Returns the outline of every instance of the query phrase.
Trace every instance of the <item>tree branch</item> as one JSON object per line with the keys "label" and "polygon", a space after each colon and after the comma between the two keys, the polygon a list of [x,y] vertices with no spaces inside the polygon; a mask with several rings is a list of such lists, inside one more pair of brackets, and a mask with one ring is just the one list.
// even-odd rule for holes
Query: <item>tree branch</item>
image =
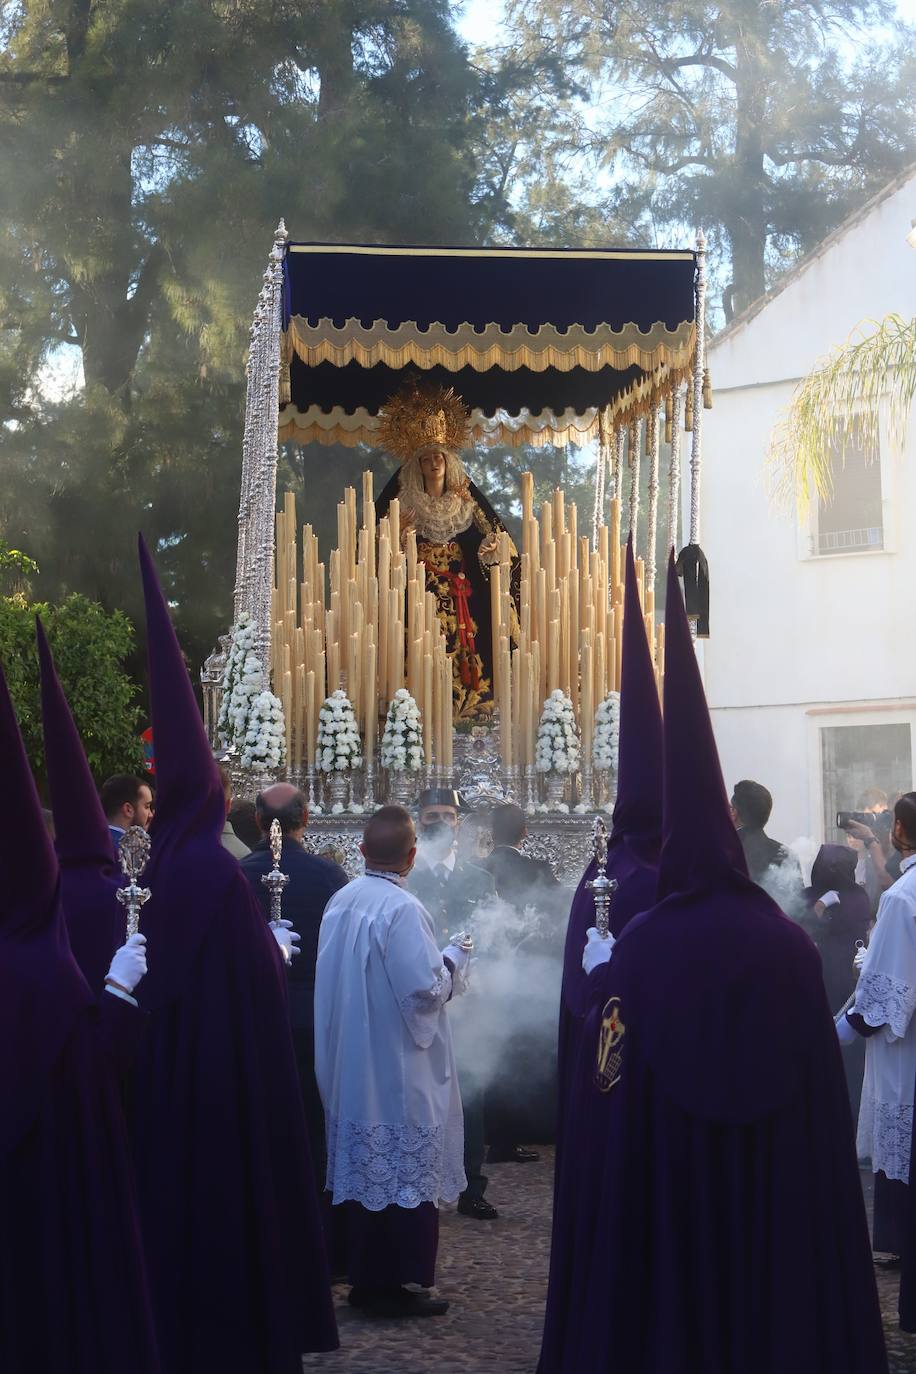
{"label": "tree branch", "polygon": [[713,54],[697,53],[681,58],[661,58],[661,68],[670,76],[675,70],[693,66],[699,66],[712,68],[720,72],[733,82],[737,81],[738,74],[736,68],[726,60]]}

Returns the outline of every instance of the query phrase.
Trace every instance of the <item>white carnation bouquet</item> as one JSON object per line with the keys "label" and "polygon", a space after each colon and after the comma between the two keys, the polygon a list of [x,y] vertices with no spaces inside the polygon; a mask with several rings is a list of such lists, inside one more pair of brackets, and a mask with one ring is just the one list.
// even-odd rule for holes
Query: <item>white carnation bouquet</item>
{"label": "white carnation bouquet", "polygon": [[242,767],[276,770],[285,762],[285,727],[282,702],[265,687],[265,675],[262,663],[255,651],[255,627],[248,613],[244,611],[233,629],[223,677],[221,702],[217,725],[218,735],[223,746],[237,749]]}
{"label": "white carnation bouquet", "polygon": [[573,773],[578,770],[580,763],[580,740],[572,703],[566,694],[558,689],[553,691],[544,703],[539,724],[536,745],[535,764],[538,772]]}
{"label": "white carnation bouquet", "polygon": [[316,754],[316,765],[320,771],[327,773],[358,768],[362,764],[360,738],[353,708],[345,692],[339,688],[323,702],[319,714]]}
{"label": "white carnation bouquet", "polygon": [[597,770],[617,772],[618,766],[620,717],[620,693],[611,690],[599,705],[595,716],[592,757],[593,767]]}
{"label": "white carnation bouquet", "polygon": [[382,766],[391,772],[419,772],[424,766],[424,754],[421,714],[415,700],[406,688],[401,688],[395,694],[389,706],[381,742],[380,761]]}

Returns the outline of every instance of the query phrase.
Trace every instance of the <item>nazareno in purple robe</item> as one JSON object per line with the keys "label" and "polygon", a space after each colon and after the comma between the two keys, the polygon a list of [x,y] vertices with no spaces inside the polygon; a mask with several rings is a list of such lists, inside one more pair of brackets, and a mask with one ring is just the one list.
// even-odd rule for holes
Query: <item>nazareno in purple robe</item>
{"label": "nazareno in purple robe", "polygon": [[607,964],[589,976],[589,1003],[575,1084],[582,1133],[576,1145],[589,1185],[583,1192],[565,1343],[542,1363],[543,1374],[617,1370],[644,1374],[885,1374],[886,1357],[839,1049],[813,944],[747,876],[741,847],[731,821],[690,633],[672,559],[666,604],[665,753],[664,825],[657,905],[630,921]]}
{"label": "nazareno in purple robe", "polygon": [[112,853],[111,834],[73,717],[59,681],[41,621],[35,619],[41,679],[41,700],[46,767],[61,879],[61,897],[72,952],[92,991],[100,995],[112,956],[126,939],[126,912],[115,897],[120,883]]}
{"label": "nazareno in purple robe", "polygon": [[287,1008],[286,976],[280,952],[237,862],[220,844],[225,812],[222,788],[184,662],[149,553],[139,541],[146,607],[151,713],[156,744],[157,810],[151,831],[152,853],[142,881],[153,892],[141,915],[151,969],[137,993],[151,1020],[132,1077],[131,1127],[145,1243],[164,1363],[171,1374],[300,1374],[302,1352],[336,1349],[337,1335]]}
{"label": "nazareno in purple robe", "polygon": [[158,1374],[159,1364],[143,1261],[125,1125],[120,1099],[120,1076],[141,1016],[130,1004],[105,993],[98,1006],[71,953],[61,906],[58,865],[45,825],[4,677],[0,670],[0,754],[3,782],[0,792],[0,1367],[4,1374],[125,1374]]}
{"label": "nazareno in purple robe", "polygon": [[[610,929],[617,938],[633,916],[651,906],[656,899],[658,854],[661,841],[662,783],[662,722],[653,666],[639,598],[632,544],[627,541],[617,789],[606,873],[618,883],[611,905]],[[566,935],[558,1041],[558,1109],[551,1262],[541,1368],[550,1369],[564,1343],[571,1309],[569,1279],[578,1245],[577,1224],[581,1206],[580,1192],[589,1183],[581,1168],[579,1100],[573,1090],[584,1020],[588,1006],[588,980],[581,964],[587,929],[595,924],[595,900],[585,884],[595,876],[596,861],[589,862],[573,899]]]}

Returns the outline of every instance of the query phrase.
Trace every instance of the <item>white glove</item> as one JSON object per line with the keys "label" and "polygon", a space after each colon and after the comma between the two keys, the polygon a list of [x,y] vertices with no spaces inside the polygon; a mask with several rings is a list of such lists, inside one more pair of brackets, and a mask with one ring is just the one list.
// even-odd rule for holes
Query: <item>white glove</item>
{"label": "white glove", "polygon": [[457,974],[464,975],[468,968],[472,952],[450,943],[441,952],[442,961],[447,959],[453,966]]}
{"label": "white glove", "polygon": [[298,932],[294,930],[292,922],[282,917],[279,921],[269,923],[269,927],[280,948],[285,962],[290,963],[293,957],[301,953],[299,946],[300,936]]}
{"label": "white glove", "polygon": [[839,894],[834,890],[830,890],[822,895],[819,900],[823,907],[828,908],[837,904],[841,901]]}
{"label": "white glove", "polygon": [[142,934],[138,933],[131,936],[123,946],[116,951],[109,968],[107,978],[131,994],[148,970],[146,952],[146,937]]}
{"label": "white glove", "polygon": [[582,965],[585,972],[589,974],[596,968],[610,960],[615,941],[614,937],[610,934],[606,937],[601,936],[595,926],[587,930],[587,941],[582,958]]}
{"label": "white glove", "polygon": [[840,1045],[845,1046],[852,1044],[859,1038],[858,1034],[848,1020],[845,1012],[839,1019],[836,1025],[837,1033]]}
{"label": "white glove", "polygon": [[853,962],[856,973],[861,972],[867,953],[867,946],[864,945],[856,950]]}

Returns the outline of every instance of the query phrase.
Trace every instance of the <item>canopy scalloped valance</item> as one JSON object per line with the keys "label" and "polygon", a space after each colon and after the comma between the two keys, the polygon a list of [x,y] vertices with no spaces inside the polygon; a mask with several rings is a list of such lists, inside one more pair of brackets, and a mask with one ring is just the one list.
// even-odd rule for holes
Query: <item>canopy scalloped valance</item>
{"label": "canopy scalloped valance", "polygon": [[627,424],[663,401],[692,370],[696,353],[695,256],[694,252],[576,251],[521,249],[452,249],[287,243],[284,261],[279,437],[305,443],[373,444],[377,413],[410,373],[421,372],[457,390],[472,412],[475,443],[585,443],[597,433],[599,411],[614,425]]}

